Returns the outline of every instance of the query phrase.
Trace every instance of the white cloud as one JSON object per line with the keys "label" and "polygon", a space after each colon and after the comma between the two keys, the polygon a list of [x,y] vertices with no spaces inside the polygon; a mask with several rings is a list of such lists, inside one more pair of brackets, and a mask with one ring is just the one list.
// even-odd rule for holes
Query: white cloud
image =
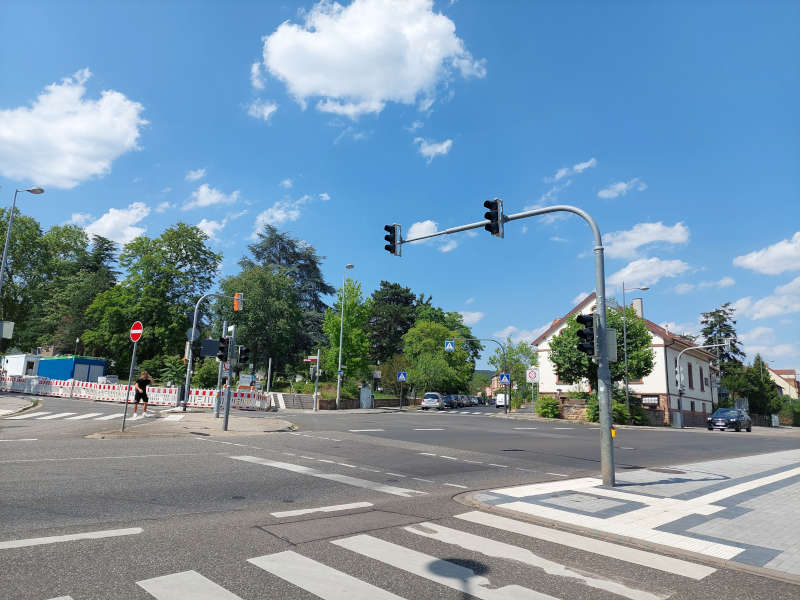
{"label": "white cloud", "polygon": [[146,231],[146,227],[136,227],[136,225],[150,214],[150,208],[142,202],[134,202],[125,209],[111,208],[98,219],[84,228],[88,236],[97,235],[105,237],[123,245],[141,235]]}
{"label": "white cloud", "polygon": [[793,356],[797,355],[797,348],[791,344],[784,344],[776,343],[776,339],[773,328],[768,327],[757,327],[749,331],[742,333],[738,336],[742,344],[742,349],[749,358],[753,359],[757,353],[767,358]]}
{"label": "white cloud", "polygon": [[475,297],[470,297],[465,301],[465,305],[469,305],[473,303],[475,299],[473,298]]}
{"label": "white cloud", "polygon": [[92,73],[86,68],[45,88],[31,105],[0,111],[0,174],[12,180],[28,181],[45,186],[69,189],[90,178],[107,174],[111,169],[112,162],[124,153],[137,149],[141,128],[148,123],[141,116],[144,106],[113,90],[104,90],[97,101],[85,98],[86,84]]}
{"label": "white cloud", "polygon": [[164,194],[168,193],[172,191],[172,187],[167,186],[160,191],[160,193]]}
{"label": "white cloud", "polygon": [[528,231],[529,230],[528,225],[523,225],[521,230],[522,234],[526,234]]}
{"label": "white cloud", "polygon": [[550,239],[550,241],[559,242],[563,243],[568,241],[567,239],[557,236],[552,236],[548,239]]}
{"label": "white cloud", "polygon": [[434,142],[426,140],[420,137],[418,137],[413,141],[419,145],[419,151],[422,156],[426,158],[429,164],[436,156],[442,156],[448,154],[454,142],[450,139],[439,142]]}
{"label": "white cloud", "polygon": [[549,323],[540,327],[528,330],[518,328],[514,326],[510,325],[499,331],[494,332],[491,336],[504,340],[509,337],[511,338],[512,342],[516,343],[523,341],[530,343],[542,334],[549,328]]}
{"label": "white cloud", "polygon": [[168,201],[163,201],[156,206],[155,211],[158,213],[162,213],[169,209],[174,208],[174,204],[173,204]]}
{"label": "white cloud", "polygon": [[458,246],[458,242],[454,239],[450,239],[442,244],[439,248],[440,251],[444,253],[449,252],[456,248]]}
{"label": "white cloud", "polygon": [[571,167],[565,167],[558,169],[558,170],[553,177],[544,179],[547,182],[558,181],[570,175],[575,175],[580,174],[585,170],[596,166],[598,161],[594,158],[590,158],[589,160],[576,164]]}
{"label": "white cloud", "polygon": [[193,200],[184,204],[182,209],[187,210],[200,207],[206,207],[221,204],[232,204],[238,200],[240,192],[237,190],[228,195],[215,188],[211,187],[205,182],[192,193]]}
{"label": "white cloud", "polygon": [[438,232],[437,222],[430,220],[413,223],[409,228],[407,238],[414,238],[425,235],[429,235]]}
{"label": "white cloud", "polygon": [[485,317],[484,313],[476,311],[472,312],[468,311],[460,311],[464,325],[471,326],[476,324]]}
{"label": "white cloud", "polygon": [[647,189],[647,185],[638,178],[635,178],[626,182],[616,182],[603,189],[598,192],[598,197],[606,199],[616,198],[621,195],[625,195],[634,188],[638,191],[643,191]]}
{"label": "white cloud", "polygon": [[772,342],[774,339],[774,331],[771,327],[757,327],[747,332],[742,333],[738,335],[739,340],[744,344],[764,344]]}
{"label": "white cloud", "polygon": [[210,220],[203,218],[197,225],[198,228],[205,233],[212,240],[217,240],[217,234],[227,225],[227,218],[220,221]]}
{"label": "white cloud", "polygon": [[406,127],[407,130],[412,133],[421,128],[425,125],[422,121],[416,120],[410,125]]}
{"label": "white cloud", "polygon": [[[523,210],[532,210],[545,207],[554,204],[557,198],[558,193],[572,184],[572,180],[568,180],[561,184],[556,184],[540,196],[537,203],[525,206]],[[567,213],[558,212],[548,213],[536,217],[537,221],[541,222],[548,225],[567,217]]]}
{"label": "white cloud", "polygon": [[279,225],[289,222],[293,222],[300,218],[301,212],[301,208],[311,200],[311,195],[304,195],[296,199],[287,198],[277,201],[270,207],[260,213],[256,217],[254,230],[251,239],[255,239],[266,224]]}
{"label": "white cloud", "polygon": [[733,258],[733,265],[749,269],[765,274],[774,275],[789,271],[800,269],[800,230],[789,239],[785,239],[763,249]]}
{"label": "white cloud", "polygon": [[677,323],[672,321],[668,321],[659,323],[661,327],[677,335],[684,335],[699,336],[701,332],[702,326],[699,320],[694,322]]}
{"label": "white cloud", "polygon": [[624,281],[630,286],[641,286],[652,285],[666,277],[675,277],[689,270],[689,265],[682,260],[663,260],[655,258],[642,258],[631,262],[608,278],[608,284],[613,285],[619,285]]}
{"label": "white cloud", "polygon": [[751,297],[746,297],[736,301],[733,305],[736,310],[743,315],[755,320],[800,312],[800,276],[786,284],[775,288],[773,294],[754,301]]}
{"label": "white cloud", "polygon": [[674,244],[688,244],[690,233],[688,227],[680,221],[673,226],[667,226],[660,222],[654,223],[637,223],[632,229],[607,233],[604,237],[605,249],[605,255],[610,258],[632,258],[637,256],[639,249],[650,244],[660,242]]}
{"label": "white cloud", "polygon": [[319,198],[323,201],[327,201],[330,200],[331,196],[328,193],[324,192],[319,194]]}
{"label": "white cloud", "polygon": [[88,213],[72,213],[70,220],[65,224],[71,225],[84,226],[92,220],[92,215]]}
{"label": "white cloud", "polygon": [[282,180],[279,185],[285,189],[290,189],[293,187],[293,183],[292,179],[288,178],[287,178],[283,180]]}
{"label": "white cloud", "polygon": [[572,305],[577,305],[579,304],[590,295],[586,292],[582,292],[577,295],[571,301]]}
{"label": "white cloud", "polygon": [[186,181],[196,181],[201,179],[205,177],[206,173],[206,168],[197,168],[199,169],[190,170],[186,173],[185,178]]}
{"label": "white cloud", "polygon": [[677,294],[684,295],[689,293],[694,290],[695,286],[694,284],[686,283],[681,283],[675,286],[675,291]]}
{"label": "white cloud", "polygon": [[728,276],[726,276],[718,280],[710,281],[703,281],[697,284],[683,283],[678,284],[675,288],[675,292],[679,294],[686,294],[696,289],[722,288],[731,286],[735,284],[735,280]]}
{"label": "white cloud", "polygon": [[278,109],[278,105],[274,102],[264,101],[260,99],[256,99],[248,105],[248,108],[247,112],[249,116],[267,121],[268,121],[274,112]]}
{"label": "white cloud", "polygon": [[289,92],[305,108],[308,98],[319,98],[316,109],[353,118],[369,113],[379,113],[389,101],[413,106],[419,101],[423,110],[435,97],[437,87],[447,84],[456,72],[465,77],[484,77],[485,61],[476,61],[466,49],[462,40],[455,35],[455,25],[446,15],[433,13],[433,0],[355,0],[346,6],[330,1],[319,1],[305,16],[305,22],[301,25],[285,21],[270,35],[264,38],[263,57],[265,67],[272,75],[286,84]]}
{"label": "white cloud", "polygon": [[262,71],[261,63],[258,61],[251,64],[250,73],[250,79],[252,87],[258,90],[263,90],[265,87],[265,81],[263,76]]}

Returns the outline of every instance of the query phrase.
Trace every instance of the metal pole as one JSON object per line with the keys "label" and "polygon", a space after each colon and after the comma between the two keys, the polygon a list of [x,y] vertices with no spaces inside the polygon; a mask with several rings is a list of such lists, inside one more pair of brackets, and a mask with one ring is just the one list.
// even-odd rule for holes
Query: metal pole
{"label": "metal pole", "polygon": [[317,359],[315,365],[315,376],[314,399],[314,410],[318,412],[318,393],[319,385],[318,387],[319,379],[320,353],[320,349],[318,347],[317,355]]}
{"label": "metal pole", "polygon": [[233,355],[235,351],[236,325],[234,323],[229,346],[229,354],[228,359],[230,368],[230,372],[227,391],[225,401],[225,410],[223,424],[223,431],[228,431],[228,426],[232,392],[233,370]]}
{"label": "metal pole", "polygon": [[272,358],[270,357],[268,361],[268,370],[267,379],[266,392],[268,395],[270,391],[271,381],[271,374]]}
{"label": "metal pole", "polygon": [[[220,414],[220,406],[222,398],[222,387],[221,385],[223,369],[223,361],[219,361],[218,367],[218,371],[217,392],[214,410],[215,414],[215,418],[219,418]],[[225,337],[227,333],[227,321],[224,321],[222,327],[222,336],[220,337]]]}
{"label": "metal pole", "polygon": [[624,372],[625,390],[626,408],[630,419],[629,383],[628,368],[627,341],[626,314],[627,310],[627,306],[625,298],[625,285],[623,280],[622,284],[623,306],[623,335],[624,357]]}
{"label": "metal pole", "polygon": [[122,426],[122,430],[124,433],[126,421],[127,415],[127,410],[129,402],[129,398],[131,386],[131,381],[133,376],[135,364],[137,345],[138,345],[138,341],[134,342],[131,362],[129,374],[128,384],[126,394],[125,405],[124,409]]}
{"label": "metal pole", "polygon": [[186,408],[189,401],[191,381],[191,376],[193,357],[192,346],[196,332],[198,313],[200,304],[206,296],[204,295],[199,298],[196,304],[193,317],[191,338],[189,341],[187,356],[187,366],[185,380],[184,398],[182,403],[184,413]]}
{"label": "metal pole", "polygon": [[16,199],[19,190],[15,190],[13,198],[11,211],[9,217],[5,242],[1,261],[0,262],[0,308],[2,305],[2,291],[4,280],[7,256],[11,233],[13,225],[15,209]]}
{"label": "metal pole", "polygon": [[341,304],[340,331],[339,346],[338,361],[337,380],[336,409],[339,410],[340,406],[342,372],[342,354],[343,332],[344,311],[345,303],[346,267],[343,273],[343,281],[341,297]]}

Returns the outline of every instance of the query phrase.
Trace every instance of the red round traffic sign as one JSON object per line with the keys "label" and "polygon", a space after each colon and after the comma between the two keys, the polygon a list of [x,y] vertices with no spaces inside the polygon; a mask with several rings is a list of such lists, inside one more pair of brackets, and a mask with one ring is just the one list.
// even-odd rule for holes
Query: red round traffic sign
{"label": "red round traffic sign", "polygon": [[131,327],[130,332],[130,339],[134,342],[138,342],[142,335],[143,331],[143,326],[140,321],[136,321]]}

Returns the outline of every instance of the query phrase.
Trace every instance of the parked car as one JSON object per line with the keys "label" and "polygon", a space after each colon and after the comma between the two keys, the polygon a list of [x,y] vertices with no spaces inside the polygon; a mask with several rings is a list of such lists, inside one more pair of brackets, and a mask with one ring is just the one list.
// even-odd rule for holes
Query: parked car
{"label": "parked car", "polygon": [[420,407],[423,410],[427,410],[430,408],[434,408],[438,410],[442,410],[445,406],[443,397],[440,393],[436,392],[428,392],[424,394]]}
{"label": "parked car", "polygon": [[470,396],[471,403],[474,407],[475,406],[479,405],[479,398],[476,396]]}
{"label": "parked car", "polygon": [[502,393],[498,393],[495,398],[495,406],[496,408],[505,407],[506,399],[506,394]]}
{"label": "parked car", "polygon": [[744,429],[749,433],[752,429],[752,420],[743,409],[719,408],[707,419],[707,426],[710,431],[717,429],[724,430],[727,428],[732,428],[736,431]]}

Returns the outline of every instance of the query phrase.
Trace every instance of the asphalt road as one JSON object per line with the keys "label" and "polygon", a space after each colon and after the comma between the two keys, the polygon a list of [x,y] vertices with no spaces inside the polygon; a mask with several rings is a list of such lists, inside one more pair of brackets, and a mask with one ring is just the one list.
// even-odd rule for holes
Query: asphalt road
{"label": "asphalt road", "polygon": [[[197,436],[169,438],[85,439],[87,433],[119,426],[90,418],[66,420],[78,414],[120,412],[120,406],[47,398],[34,411],[76,414],[50,419],[0,419],[0,480],[0,586],[2,598],[44,600],[70,597],[74,600],[318,598],[349,600],[392,598],[636,598],[797,598],[798,586],[757,575],[689,562],[683,568],[665,569],[670,559],[658,553],[632,562],[569,540],[546,541],[521,533],[516,526],[504,529],[474,522],[473,509],[452,499],[463,492],[598,473],[599,436],[596,427],[483,416],[495,408],[474,409],[464,413],[413,413],[278,415],[298,423],[298,431],[229,438]],[[763,433],[650,430],[622,430],[617,441],[618,468],[653,467],[695,460],[796,448],[797,437]],[[80,534],[95,535],[92,539],[53,538]],[[702,568],[708,570],[695,578],[686,575]]]}

